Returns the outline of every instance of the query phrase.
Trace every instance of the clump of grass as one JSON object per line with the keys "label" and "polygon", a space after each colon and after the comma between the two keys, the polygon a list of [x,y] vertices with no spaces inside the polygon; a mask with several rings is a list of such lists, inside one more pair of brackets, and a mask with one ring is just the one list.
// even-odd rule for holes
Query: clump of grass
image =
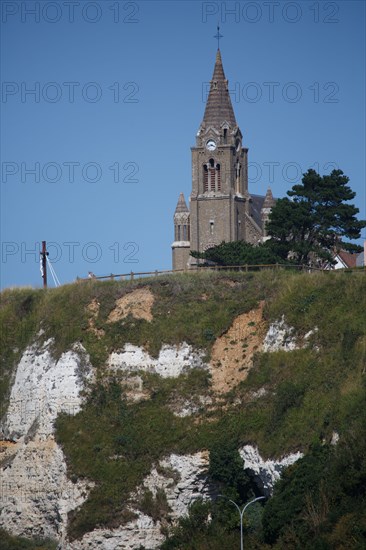
{"label": "clump of grass", "polygon": [[4,529],[0,528],[0,549],[3,550],[54,550],[58,547],[58,543],[55,541],[50,539],[32,538],[26,538],[22,537],[14,536],[6,532]]}
{"label": "clump of grass", "polygon": [[152,518],[154,522],[159,521],[157,520],[167,519],[168,515],[171,511],[171,509],[167,501],[166,493],[163,488],[158,488],[156,492],[156,496],[154,497],[153,493],[148,489],[145,490],[139,501],[138,506],[141,511]]}

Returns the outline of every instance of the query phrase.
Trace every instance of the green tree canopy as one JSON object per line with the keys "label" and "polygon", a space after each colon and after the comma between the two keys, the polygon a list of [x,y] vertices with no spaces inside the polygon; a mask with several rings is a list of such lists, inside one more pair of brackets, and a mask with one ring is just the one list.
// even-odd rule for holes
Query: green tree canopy
{"label": "green tree canopy", "polygon": [[244,241],[235,241],[227,243],[223,242],[217,246],[213,247],[202,253],[196,252],[190,252],[193,257],[209,261],[221,266],[231,266],[268,264],[274,264],[278,262],[283,262],[283,260],[277,252],[273,250],[272,243],[266,242],[255,246]]}
{"label": "green tree canopy", "polygon": [[354,198],[355,194],[348,185],[349,179],[341,170],[333,170],[330,175],[320,176],[314,169],[309,169],[302,179],[302,183],[293,186],[287,194],[291,199],[287,198],[279,199],[273,207],[267,227],[268,234],[271,238],[272,244],[279,255],[286,259],[290,255],[297,264],[308,264],[315,258],[329,262],[333,262],[333,251],[343,249],[351,252],[357,252],[363,250],[360,246],[343,240],[343,238],[356,239],[360,237],[361,229],[366,226],[366,221],[357,219],[358,209],[352,204],[345,204]]}

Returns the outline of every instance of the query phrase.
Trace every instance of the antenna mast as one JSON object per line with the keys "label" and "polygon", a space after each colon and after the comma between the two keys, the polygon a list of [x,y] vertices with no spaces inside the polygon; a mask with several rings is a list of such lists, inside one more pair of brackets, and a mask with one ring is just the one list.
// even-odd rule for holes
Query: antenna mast
{"label": "antenna mast", "polygon": [[42,250],[40,253],[41,266],[40,266],[42,278],[43,280],[43,288],[47,288],[47,257],[49,254],[46,249],[46,241],[42,241]]}

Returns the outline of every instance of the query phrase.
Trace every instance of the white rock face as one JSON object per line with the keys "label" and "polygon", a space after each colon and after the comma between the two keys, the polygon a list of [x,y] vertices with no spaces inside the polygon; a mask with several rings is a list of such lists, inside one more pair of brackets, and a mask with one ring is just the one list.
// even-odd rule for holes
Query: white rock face
{"label": "white rock face", "polygon": [[203,352],[199,352],[193,351],[192,347],[186,343],[176,346],[163,345],[157,359],[152,358],[143,348],[130,344],[125,344],[124,348],[118,352],[114,352],[108,357],[107,365],[110,369],[116,371],[121,370],[127,372],[136,371],[140,370],[158,374],[164,378],[171,377],[177,377],[181,374],[193,368],[208,368],[203,362]]}
{"label": "white rock face", "polygon": [[41,440],[37,435],[32,442],[22,440],[13,448],[14,458],[8,457],[8,465],[1,469],[1,502],[0,525],[10,533],[19,535],[51,537],[63,541],[65,537],[68,512],[82,504],[87,497],[89,490],[87,482],[73,484],[67,477],[63,452],[54,440],[53,435],[46,438],[42,435]]}
{"label": "white rock face", "polygon": [[264,495],[268,496],[272,493],[274,485],[280,478],[283,469],[291,465],[304,455],[300,452],[294,453],[284,457],[280,460],[270,460],[264,461],[260,455],[257,448],[250,445],[246,445],[241,449],[239,449],[239,453],[244,462],[244,469],[249,471],[258,487],[262,491]]}
{"label": "white rock face", "polygon": [[142,545],[148,549],[153,550],[160,547],[165,538],[160,531],[160,522],[155,523],[150,517],[138,512],[138,518],[117,529],[110,530],[106,529],[97,529],[87,534],[80,540],[71,542],[67,542],[62,546],[62,550],[94,550],[97,548],[101,550],[137,550]]}
{"label": "white rock face", "polygon": [[263,352],[274,352],[282,350],[285,351],[291,351],[297,349],[296,339],[293,334],[294,330],[293,327],[288,326],[285,321],[283,315],[281,320],[275,322],[271,324],[265,337],[263,344]]}
{"label": "white rock face", "polygon": [[67,513],[81,504],[86,499],[90,485],[85,482],[73,484],[67,477],[64,455],[54,438],[54,421],[61,410],[73,414],[79,411],[82,401],[80,392],[93,375],[88,356],[82,346],[76,344],[72,351],[63,354],[58,362],[53,359],[50,352],[51,341],[47,341],[40,350],[34,345],[29,347],[24,353],[19,364],[11,391],[8,410],[1,428],[5,438],[13,440],[13,444],[8,441],[2,454],[1,477],[2,493],[0,517],[0,525],[13,534],[52,537],[63,541],[66,531]]}
{"label": "white rock face", "polygon": [[[190,455],[180,455],[172,454],[159,462],[160,468],[168,470],[165,476],[154,468],[133,496],[136,500],[147,489],[151,491],[155,497],[158,489],[164,489],[171,512],[171,518],[176,519],[187,514],[189,505],[199,497],[209,498],[210,492],[207,482],[207,470],[209,461],[208,452],[203,451]],[[148,516],[139,511],[133,509],[138,518],[117,529],[98,529],[85,535],[81,540],[67,543],[65,547],[69,550],[91,550],[97,548],[104,550],[113,550],[117,549],[136,550],[142,545],[151,550],[159,548],[165,538],[161,533],[161,525],[159,521],[155,522]],[[174,478],[168,474],[174,469]]]}
{"label": "white rock face", "polygon": [[85,350],[80,344],[76,344],[73,350],[64,353],[56,363],[50,352],[51,341],[47,341],[39,351],[35,345],[26,349],[17,368],[15,380],[12,388],[6,417],[1,428],[5,436],[10,439],[17,439],[27,434],[33,424],[37,422],[38,426],[37,431],[38,435],[44,434],[45,438],[53,432],[53,423],[59,413],[64,412],[75,415],[80,409],[81,402],[80,392],[84,387],[85,382],[91,378],[91,368]]}
{"label": "white rock face", "polygon": [[178,474],[179,480],[177,483],[172,477],[162,475],[154,468],[147,478],[143,481],[143,487],[149,489],[155,497],[158,489],[164,489],[167,497],[167,501],[172,511],[171,518],[176,519],[187,514],[189,505],[199,497],[205,499],[209,498],[211,492],[210,487],[207,482],[207,473],[209,462],[209,456],[208,452],[203,451],[190,455],[180,455],[172,454],[167,458],[159,462],[160,466],[169,470],[173,470]]}

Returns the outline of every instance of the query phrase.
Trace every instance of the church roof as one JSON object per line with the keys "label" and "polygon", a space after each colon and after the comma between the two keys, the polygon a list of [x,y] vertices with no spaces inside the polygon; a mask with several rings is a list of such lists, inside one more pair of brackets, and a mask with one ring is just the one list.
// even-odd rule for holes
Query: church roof
{"label": "church roof", "polygon": [[272,208],[276,203],[276,199],[274,198],[270,188],[269,187],[265,196],[259,195],[251,194],[250,208],[249,213],[260,228],[263,228],[262,211],[263,208]]}
{"label": "church roof", "polygon": [[338,253],[338,256],[343,264],[348,268],[352,268],[356,267],[357,263],[357,259],[359,254],[355,253],[351,253],[344,250],[340,250]]}
{"label": "church roof", "polygon": [[206,127],[210,126],[219,129],[225,121],[233,128],[237,126],[236,121],[228,88],[228,82],[225,77],[220,50],[217,50],[215,65],[208,98],[207,101],[202,125]]}
{"label": "church roof", "polygon": [[249,211],[250,214],[253,218],[257,225],[261,228],[262,228],[262,221],[261,210],[263,207],[265,199],[265,197],[263,196],[251,194],[250,210]]}
{"label": "church roof", "polygon": [[177,205],[175,211],[175,213],[189,212],[184,196],[185,195],[181,192],[179,197]]}

